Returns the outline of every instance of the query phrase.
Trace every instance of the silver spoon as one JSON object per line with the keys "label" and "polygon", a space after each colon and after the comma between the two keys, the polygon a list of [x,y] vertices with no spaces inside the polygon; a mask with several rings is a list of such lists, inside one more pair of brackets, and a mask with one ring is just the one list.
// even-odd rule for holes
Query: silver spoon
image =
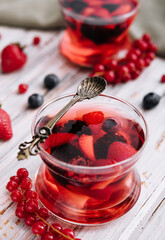
{"label": "silver spoon", "polygon": [[68,110],[76,103],[85,99],[90,99],[96,96],[97,96],[105,89],[106,85],[106,81],[102,78],[98,76],[92,76],[94,77],[89,77],[83,80],[82,80],[77,89],[77,92],[68,104],[61,109],[46,125],[40,128],[38,133],[37,134],[33,136],[32,141],[28,142],[25,142],[19,145],[19,151],[17,156],[18,160],[24,160],[24,159],[29,157],[29,155],[36,155],[40,152],[40,148],[39,144],[45,142],[45,141],[52,133],[52,131],[55,125]]}

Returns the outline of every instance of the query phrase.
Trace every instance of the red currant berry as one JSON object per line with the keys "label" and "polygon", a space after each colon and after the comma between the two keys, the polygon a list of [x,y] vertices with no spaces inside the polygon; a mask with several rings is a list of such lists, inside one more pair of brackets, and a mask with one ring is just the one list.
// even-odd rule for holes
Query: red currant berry
{"label": "red currant berry", "polygon": [[127,56],[125,57],[130,61],[131,61],[135,62],[138,58],[136,54],[132,52],[128,52]]}
{"label": "red currant berry", "polygon": [[32,187],[32,182],[30,178],[29,177],[25,177],[25,179],[24,177],[21,184],[21,188],[24,190],[30,190]]}
{"label": "red currant berry", "polygon": [[28,177],[29,173],[28,173],[27,169],[23,168],[19,168],[21,169],[18,169],[17,174],[18,178],[21,180],[26,177]]}
{"label": "red currant berry", "polygon": [[105,68],[103,64],[96,64],[94,67],[94,71],[97,72],[101,72],[105,71]]}
{"label": "red currant berry", "polygon": [[47,209],[43,207],[41,207],[38,211],[38,213],[41,218],[46,219],[49,217],[49,213]]}
{"label": "red currant berry", "polygon": [[152,60],[148,57],[145,57],[144,59],[144,63],[147,68],[151,63]]}
{"label": "red currant berry", "polygon": [[137,55],[139,58],[142,54],[142,51],[140,49],[136,48],[137,49],[134,49],[133,53]]}
{"label": "red currant berry", "polygon": [[135,62],[135,63],[138,70],[142,70],[145,66],[145,62],[144,59],[140,58]]}
{"label": "red currant berry", "polygon": [[37,36],[33,38],[33,45],[38,45],[40,42],[40,37]]}
{"label": "red currant berry", "polygon": [[92,73],[87,77],[89,77],[96,76],[95,72],[94,72]]}
{"label": "red currant berry", "polygon": [[113,83],[115,79],[115,75],[114,71],[110,70],[111,71],[106,71],[104,75],[104,77],[106,80],[108,84],[109,84]]}
{"label": "red currant berry", "polygon": [[116,84],[114,85],[121,83],[122,82],[122,78],[118,76],[115,78],[114,84]]}
{"label": "red currant berry", "polygon": [[41,240],[54,240],[58,238],[55,238],[54,234],[51,232],[45,232],[44,235],[41,236]]}
{"label": "red currant berry", "polygon": [[20,180],[17,176],[14,176],[10,177],[10,180],[14,181],[19,185],[20,184]]}
{"label": "red currant berry", "polygon": [[125,82],[123,83],[130,81],[132,78],[131,74],[129,72],[128,74],[123,76],[122,78],[122,82]]}
{"label": "red currant berry", "polygon": [[156,52],[158,48],[156,44],[150,42],[149,44],[148,42],[148,51],[154,52],[155,53]]}
{"label": "red currant berry", "polygon": [[155,53],[153,52],[148,52],[146,55],[146,57],[150,58],[152,61],[155,57]]}
{"label": "red currant berry", "polygon": [[129,72],[129,70],[127,66],[120,66],[118,69],[118,76],[123,77],[124,74],[124,76],[127,75]]}
{"label": "red currant berry", "polygon": [[110,59],[106,65],[107,70],[115,70],[117,68],[118,64],[117,60],[113,59],[111,59],[111,61]]}
{"label": "red currant berry", "polygon": [[161,79],[161,83],[165,83],[165,74],[163,75],[162,75]]}
{"label": "red currant berry", "polygon": [[14,190],[11,194],[11,198],[13,202],[20,202],[22,200],[23,196],[22,192],[21,191],[16,189],[17,190]]}
{"label": "red currant berry", "polygon": [[25,192],[25,196],[26,200],[31,199],[38,199],[38,195],[37,192],[30,190],[28,190]]}
{"label": "red currant berry", "polygon": [[27,201],[23,200],[19,202],[18,201],[17,208],[25,206],[26,202]]}
{"label": "red currant berry", "polygon": [[24,219],[25,224],[28,226],[32,226],[36,221],[36,215],[34,214],[27,214]]}
{"label": "red currant berry", "polygon": [[15,213],[17,217],[21,219],[25,217],[26,213],[25,208],[24,206],[20,207],[17,207]]}
{"label": "red currant berry", "polygon": [[141,73],[141,71],[137,69],[138,70],[136,70],[133,72],[131,74],[133,80],[139,77]]}
{"label": "red currant berry", "polygon": [[12,192],[20,186],[15,182],[16,181],[10,180],[7,184],[6,189],[7,187],[8,191]]}
{"label": "red currant berry", "polygon": [[150,42],[151,38],[151,35],[147,33],[143,35],[142,39],[146,42]]}
{"label": "red currant berry", "polygon": [[45,223],[41,221],[39,221],[35,222],[32,226],[32,230],[33,234],[39,235],[43,235],[46,231],[46,229],[47,227]]}
{"label": "red currant berry", "polygon": [[35,213],[34,212],[38,211],[38,201],[35,199],[29,199],[26,204],[25,207],[26,211],[31,213]]}
{"label": "red currant berry", "polygon": [[[63,230],[62,233],[65,234],[65,235],[70,237],[74,239],[75,235],[74,231],[71,229],[67,228]],[[64,237],[61,238],[66,240],[66,238]]]}
{"label": "red currant berry", "polygon": [[61,232],[63,230],[61,225],[57,223],[54,223],[52,224],[53,230],[51,227],[49,230],[51,233],[52,231],[54,235],[56,239],[57,238],[61,235],[58,233],[54,230],[53,229],[56,229]]}
{"label": "red currant berry", "polygon": [[134,42],[134,46],[135,48],[139,48],[142,52],[145,52],[148,48],[148,44],[150,44],[141,39],[139,39]]}
{"label": "red currant berry", "polygon": [[128,68],[130,72],[134,72],[132,71],[136,70],[136,66],[134,62],[129,62],[127,65]]}
{"label": "red currant berry", "polygon": [[19,94],[22,94],[26,92],[28,88],[28,85],[26,84],[20,84],[18,88],[18,89]]}

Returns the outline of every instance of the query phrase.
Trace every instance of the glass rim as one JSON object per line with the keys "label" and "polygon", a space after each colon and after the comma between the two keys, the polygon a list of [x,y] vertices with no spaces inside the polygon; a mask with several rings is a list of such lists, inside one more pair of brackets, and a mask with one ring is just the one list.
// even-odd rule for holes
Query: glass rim
{"label": "glass rim", "polygon": [[[123,22],[124,20],[129,18],[135,14],[136,14],[140,7],[140,0],[137,0],[137,4],[130,12],[117,16],[115,16],[111,18],[105,18],[103,19],[99,18],[99,19],[92,17],[88,17],[89,22],[84,22],[87,24],[90,23],[91,25],[93,21],[93,25],[94,24],[100,23],[97,25],[102,25],[103,23],[106,24],[113,24]],[[61,1],[62,0],[59,0],[61,8],[64,13],[70,17],[73,17],[80,20],[84,20],[84,18],[81,14],[69,11],[64,7],[62,6]]]}
{"label": "glass rim", "polygon": [[[70,167],[71,168],[81,169],[92,170],[100,170],[111,169],[123,164],[129,163],[132,160],[137,158],[141,153],[145,146],[147,142],[148,136],[148,129],[147,124],[143,116],[139,110],[133,105],[127,101],[121,98],[112,96],[112,95],[101,94],[97,97],[104,97],[112,99],[127,105],[139,115],[143,121],[145,130],[145,139],[143,144],[139,150],[133,155],[129,158],[122,161],[118,162],[117,163],[103,166],[94,166],[96,167],[90,166],[83,166],[75,165],[68,163],[62,161],[54,157],[47,152],[40,146],[40,151],[45,155],[47,159],[49,159],[58,164],[66,168]],[[35,129],[36,123],[37,118],[43,110],[44,110],[50,105],[58,100],[64,99],[64,98],[68,97],[72,97],[76,94],[74,93],[70,93],[72,94],[68,94],[64,95],[54,98],[48,102],[43,105],[38,111],[35,115],[32,122],[31,129],[32,137],[35,133]]]}

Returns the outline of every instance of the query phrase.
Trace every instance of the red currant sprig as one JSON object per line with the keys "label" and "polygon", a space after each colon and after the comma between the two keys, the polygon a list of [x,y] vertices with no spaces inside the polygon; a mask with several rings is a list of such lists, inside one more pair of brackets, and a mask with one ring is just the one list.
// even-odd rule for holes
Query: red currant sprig
{"label": "red currant sprig", "polygon": [[157,46],[152,42],[151,41],[151,36],[148,34],[144,34],[141,39],[138,39],[134,41],[132,47],[128,52],[125,58],[123,59],[118,60],[114,59],[111,59],[100,64],[96,64],[94,67],[94,72],[89,76],[100,76],[105,78],[108,84],[112,84],[115,85],[119,83],[124,83],[135,79],[140,76],[140,75],[144,69],[150,65],[152,61],[155,57],[155,53],[157,50]]}
{"label": "red currant sprig", "polygon": [[20,168],[17,172],[17,176],[12,176],[7,184],[6,188],[11,192],[11,198],[13,202],[17,202],[17,207],[15,213],[18,218],[23,219],[24,219],[25,224],[32,227],[32,232],[36,235],[37,235],[41,236],[41,240],[67,240],[65,239],[74,240],[80,240],[82,239],[75,238],[75,234],[73,230],[68,228],[64,229],[63,229],[61,225],[57,223],[53,223],[51,224],[46,221],[46,220],[49,216],[49,212],[46,208],[42,207],[39,208],[38,203],[38,195],[35,191],[31,190],[32,186],[32,180],[27,176],[29,175],[28,171],[24,168]]}

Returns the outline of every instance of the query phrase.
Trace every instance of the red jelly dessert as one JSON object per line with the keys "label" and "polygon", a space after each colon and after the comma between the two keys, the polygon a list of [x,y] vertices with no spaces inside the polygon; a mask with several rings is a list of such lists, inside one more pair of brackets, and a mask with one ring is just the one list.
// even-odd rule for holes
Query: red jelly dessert
{"label": "red jelly dessert", "polygon": [[128,29],[130,25],[133,21],[137,13],[138,7],[138,0],[97,0],[93,1],[89,0],[60,0],[61,5],[63,14],[66,22],[67,28],[64,35],[60,45],[62,54],[69,58],[72,61],[77,64],[88,66],[91,66],[98,62],[99,62],[107,56],[114,54],[119,50],[127,48],[130,43],[130,41],[127,35]]}
{"label": "red jelly dessert", "polygon": [[[102,95],[97,98],[100,99],[99,104],[88,100],[78,103],[67,112],[54,127],[53,132],[45,142],[41,144],[41,150],[40,155],[45,164],[42,164],[36,178],[36,189],[42,203],[52,212],[59,217],[70,222],[87,225],[105,223],[122,215],[130,209],[135,203],[139,197],[141,182],[138,174],[133,166],[138,159],[143,148],[146,137],[146,132],[144,119],[137,110],[128,104],[117,99]],[[65,100],[69,101],[64,97],[53,102],[40,112],[35,120],[37,124],[35,131],[36,131],[53,117],[51,105],[54,105],[55,109],[59,106],[61,101]],[[125,106],[127,107],[121,111],[114,103]],[[127,114],[128,110],[127,108],[131,108],[131,115]],[[105,99],[109,99],[107,103],[103,103]],[[65,97],[70,99],[70,96]]]}

